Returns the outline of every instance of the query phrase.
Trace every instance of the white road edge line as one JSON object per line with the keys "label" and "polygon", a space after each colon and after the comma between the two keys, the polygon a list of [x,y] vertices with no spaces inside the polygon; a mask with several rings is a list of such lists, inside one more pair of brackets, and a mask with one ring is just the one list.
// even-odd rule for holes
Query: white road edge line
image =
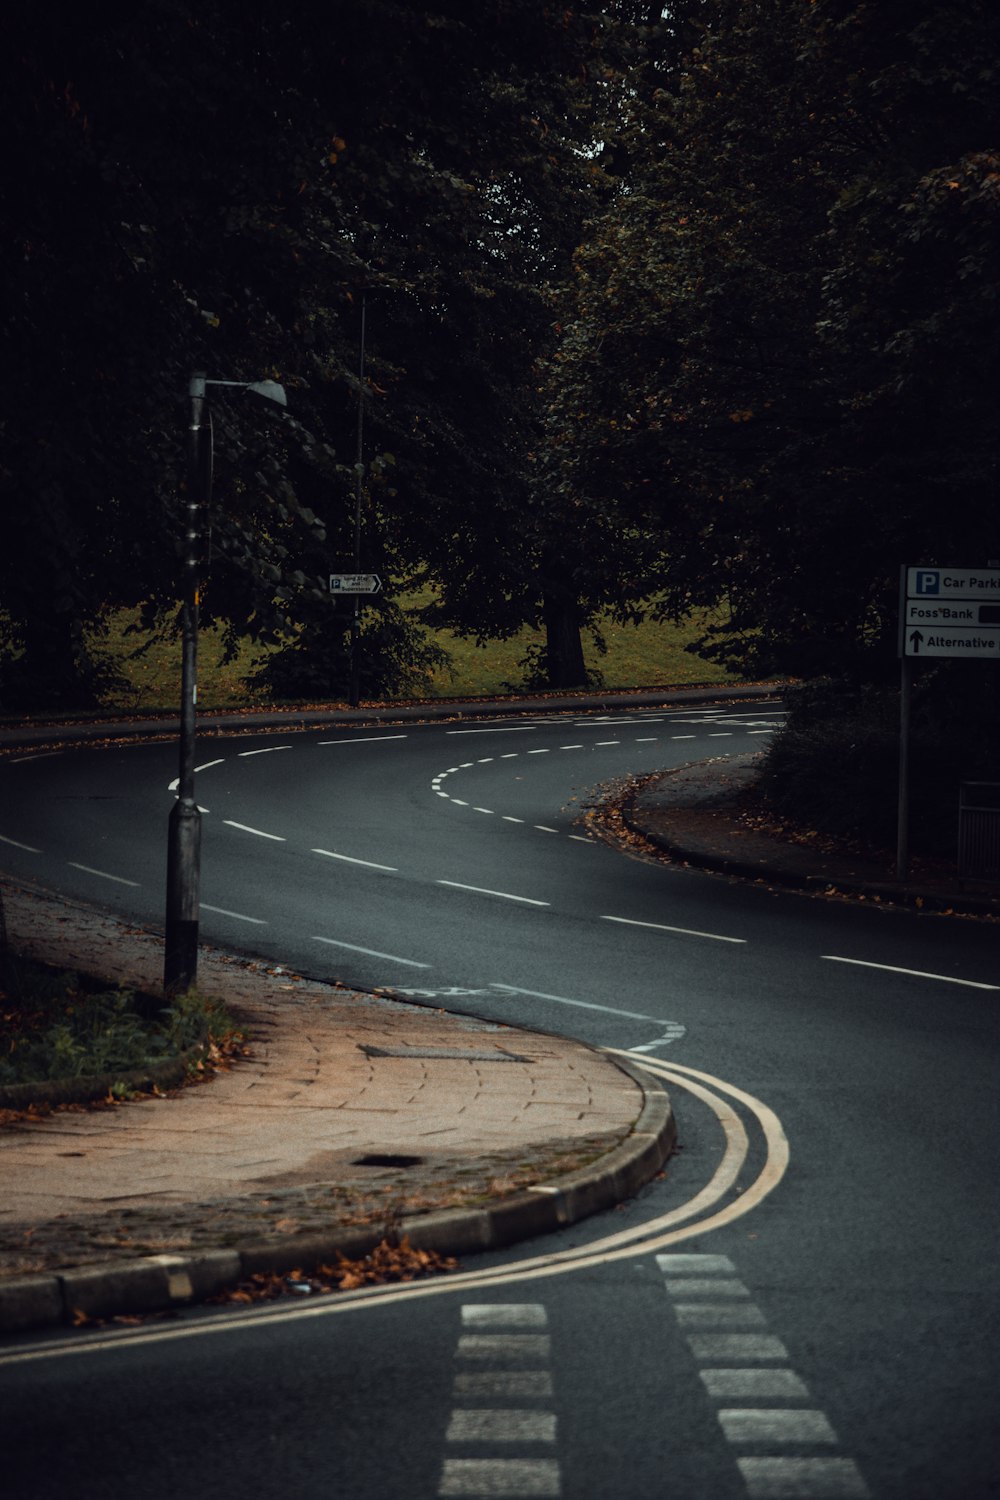
{"label": "white road edge line", "polygon": [[834,955],[819,955],[823,960],[849,964],[914,977],[924,978],[982,990],[1000,990],[1000,985],[983,982],[967,980],[951,976],[855,959]]}
{"label": "white road edge line", "polygon": [[67,861],[70,866],[79,870],[110,881],[131,887],[138,888],[139,882],[123,878],[95,868],[77,862]]}
{"label": "white road edge line", "polygon": [[39,849],[8,837],[0,835],[0,842],[24,851],[38,854],[43,852]]}
{"label": "white road edge line", "polygon": [[398,873],[397,867],[392,867],[382,864],[341,854],[321,848],[315,848],[310,851],[315,854],[361,866],[391,873]]}
{"label": "white road edge line", "polygon": [[551,903],[518,895],[475,886],[443,879],[439,879],[435,883],[450,887],[467,891],[540,907],[549,907]]}
{"label": "white road edge line", "polygon": [[424,963],[371,949],[361,946],[320,936],[314,935],[312,940],[350,951],[420,969],[428,969],[432,967],[429,963]]}
{"label": "white road edge line", "polygon": [[676,934],[699,937],[734,944],[746,944],[747,940],[734,937],[685,928],[677,926],[647,922],[608,915],[601,915],[602,920]]}
{"label": "white road edge line", "polygon": [[226,825],[234,828],[269,840],[283,842],[287,841],[283,836],[279,836],[268,833],[232,820],[222,820]]}
{"label": "white road edge line", "polygon": [[291,745],[279,745],[281,746],[269,747],[243,752],[238,752],[239,758],[243,758],[286,750],[293,748]]}

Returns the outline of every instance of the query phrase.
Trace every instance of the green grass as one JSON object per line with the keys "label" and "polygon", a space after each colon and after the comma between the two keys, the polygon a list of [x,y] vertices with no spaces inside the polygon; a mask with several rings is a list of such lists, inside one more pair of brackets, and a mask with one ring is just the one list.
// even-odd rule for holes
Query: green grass
{"label": "green grass", "polygon": [[[607,690],[733,682],[739,679],[684,649],[701,632],[705,617],[700,615],[680,625],[650,622],[635,626],[604,621],[600,629],[609,650],[602,657],[595,645],[592,631],[584,632],[584,649],[588,667],[599,671]],[[135,621],[134,611],[113,615],[101,643],[130,684],[129,691],[109,697],[104,707],[120,712],[176,711],[180,693],[180,645],[177,637],[166,635],[154,637],[140,656],[133,654],[145,638],[127,628]],[[510,640],[479,645],[446,629],[433,633],[450,657],[451,665],[432,674],[421,696],[428,698],[471,698],[504,695],[525,678],[521,661],[532,644],[541,641],[541,633],[526,628]],[[202,630],[199,642],[199,707],[216,710],[267,705],[268,697],[258,688],[248,687],[247,680],[262,657],[262,648],[247,641],[230,662],[225,661],[221,629]],[[420,595],[407,602],[414,608],[427,601]]]}
{"label": "green grass", "polygon": [[[688,652],[685,647],[701,633],[701,617],[678,626],[667,623],[646,623],[636,626],[604,621],[600,630],[608,650],[604,656],[597,649],[592,631],[584,631],[584,654],[588,668],[599,672],[606,689],[624,689],[738,681],[718,667]],[[507,642],[491,642],[481,647],[444,630],[437,633],[439,642],[452,657],[452,669],[439,671],[432,680],[428,696],[490,696],[504,693],[524,678],[524,668],[518,664],[532,644],[542,642],[542,633],[526,629]]]}
{"label": "green grass", "polygon": [[219,1004],[194,992],[178,997],[169,1007],[126,988],[114,988],[74,972],[60,970],[24,956],[6,952],[0,955],[0,1086],[129,1071],[172,1058],[212,1036],[221,1037],[233,1031],[233,1022]]}

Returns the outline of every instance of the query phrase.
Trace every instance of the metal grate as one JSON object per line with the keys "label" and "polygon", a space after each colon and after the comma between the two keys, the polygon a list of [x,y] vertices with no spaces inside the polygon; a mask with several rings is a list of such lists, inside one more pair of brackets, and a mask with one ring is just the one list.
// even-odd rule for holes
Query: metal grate
{"label": "metal grate", "polygon": [[960,793],[958,843],[958,873],[960,878],[981,879],[1000,878],[1000,783],[982,782],[961,783]]}
{"label": "metal grate", "polygon": [[466,1060],[474,1062],[491,1063],[511,1062],[528,1063],[534,1059],[501,1049],[489,1049],[469,1050],[450,1047],[416,1046],[384,1047],[362,1044],[359,1049],[368,1056],[375,1058],[413,1058],[425,1060]]}

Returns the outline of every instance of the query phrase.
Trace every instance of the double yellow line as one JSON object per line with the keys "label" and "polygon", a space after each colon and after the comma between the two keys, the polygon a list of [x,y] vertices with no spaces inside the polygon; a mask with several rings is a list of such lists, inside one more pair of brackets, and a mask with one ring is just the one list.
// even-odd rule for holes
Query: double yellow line
{"label": "double yellow line", "polygon": [[[725,1142],[721,1160],[708,1183],[687,1202],[647,1222],[607,1236],[587,1246],[554,1251],[510,1264],[458,1273],[419,1283],[379,1286],[326,1297],[306,1305],[285,1306],[273,1304],[167,1327],[154,1327],[69,1341],[11,1353],[1,1363],[15,1363],[66,1354],[213,1335],[260,1327],[265,1320],[284,1322],[349,1313],[399,1300],[498,1288],[533,1279],[571,1273],[652,1252],[727,1225],[751,1211],[779,1185],[789,1163],[789,1145],[778,1117],[767,1105],[734,1085],[692,1068],[643,1056],[641,1066],[664,1084],[688,1093],[708,1107],[717,1117]],[[718,1206],[734,1190],[751,1150],[746,1128],[731,1099],[756,1120],[765,1146],[764,1162],[750,1186],[726,1204]],[[611,1055],[635,1060],[635,1055],[619,1049],[606,1049]]]}

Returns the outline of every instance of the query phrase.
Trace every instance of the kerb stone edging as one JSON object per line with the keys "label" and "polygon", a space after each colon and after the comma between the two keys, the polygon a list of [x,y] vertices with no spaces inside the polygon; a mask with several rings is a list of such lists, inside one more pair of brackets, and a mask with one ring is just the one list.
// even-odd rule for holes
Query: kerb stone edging
{"label": "kerb stone edging", "polygon": [[[347,1228],[332,1233],[256,1241],[230,1249],[180,1254],[161,1254],[38,1274],[0,1278],[0,1335],[68,1324],[80,1315],[93,1319],[154,1312],[205,1300],[251,1274],[307,1270],[339,1258],[359,1259],[373,1251],[385,1233],[365,1228]],[[616,1057],[608,1059],[637,1082],[644,1102],[630,1135],[618,1146],[583,1169],[473,1210],[457,1209],[402,1219],[397,1231],[416,1248],[453,1256],[506,1246],[565,1227],[634,1195],[656,1175],[675,1147],[676,1126],[669,1098],[656,1079],[639,1065]]]}

